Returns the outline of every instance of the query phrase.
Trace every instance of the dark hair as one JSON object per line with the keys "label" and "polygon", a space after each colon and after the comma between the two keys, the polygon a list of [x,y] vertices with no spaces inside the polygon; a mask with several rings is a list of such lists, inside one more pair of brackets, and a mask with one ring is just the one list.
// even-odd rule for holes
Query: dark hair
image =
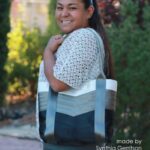
{"label": "dark hair", "polygon": [[[94,7],[94,12],[92,16],[89,20],[89,26],[97,31],[101,37],[103,41],[105,50],[105,62],[104,71],[107,78],[115,79],[114,78],[114,74],[113,63],[111,50],[109,46],[108,38],[107,38],[105,30],[101,21],[101,18],[99,13],[98,8],[96,1],[96,0],[82,0],[83,4],[84,2],[85,8],[85,9],[89,8],[90,5],[93,5]],[[92,3],[90,2],[92,1]]]}

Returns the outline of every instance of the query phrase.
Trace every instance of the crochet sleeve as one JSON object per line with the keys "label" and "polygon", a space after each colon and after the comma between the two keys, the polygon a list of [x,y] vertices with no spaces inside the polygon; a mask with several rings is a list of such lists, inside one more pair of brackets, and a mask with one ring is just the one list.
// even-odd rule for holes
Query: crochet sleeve
{"label": "crochet sleeve", "polygon": [[75,31],[69,35],[60,48],[62,52],[58,53],[56,63],[54,67],[54,76],[58,79],[62,81],[71,87],[76,89],[81,86],[84,82],[88,80],[88,76],[91,70],[93,63],[95,63],[97,54],[97,46],[96,41],[94,36],[91,32],[86,29],[80,29],[76,31]]}

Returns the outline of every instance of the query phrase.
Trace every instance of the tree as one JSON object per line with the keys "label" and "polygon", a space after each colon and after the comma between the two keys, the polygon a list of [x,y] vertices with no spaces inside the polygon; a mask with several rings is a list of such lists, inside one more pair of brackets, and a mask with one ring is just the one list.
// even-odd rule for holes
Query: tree
{"label": "tree", "polygon": [[0,0],[0,29],[1,29],[0,32],[0,75],[1,73],[0,78],[0,105],[2,105],[4,101],[5,91],[6,93],[7,87],[7,76],[6,72],[4,68],[5,63],[7,59],[8,50],[6,45],[7,41],[7,34],[10,30],[9,14],[10,6],[10,0]]}
{"label": "tree", "polygon": [[121,12],[124,19],[122,23],[118,27],[113,24],[111,28],[108,29],[108,33],[110,38],[116,69],[116,74],[119,86],[118,91],[118,100],[116,118],[116,134],[115,139],[138,139],[142,140],[142,145],[143,149],[149,149],[150,146],[149,141],[150,132],[149,130],[150,124],[149,117],[149,108],[150,104],[149,99],[150,87],[149,89],[150,82],[149,78],[150,74],[149,68],[150,64],[150,58],[149,60],[150,53],[149,49],[150,45],[150,37],[149,39],[150,31],[150,27],[149,29],[150,23],[149,21],[150,17],[150,8],[147,4],[143,9],[143,28],[137,24],[137,13],[139,9],[138,3],[135,3],[131,1],[123,1],[121,8]]}

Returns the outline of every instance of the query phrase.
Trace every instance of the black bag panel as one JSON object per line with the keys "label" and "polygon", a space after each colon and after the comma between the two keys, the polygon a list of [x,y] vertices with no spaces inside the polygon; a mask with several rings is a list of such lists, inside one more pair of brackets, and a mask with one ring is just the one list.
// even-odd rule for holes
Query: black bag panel
{"label": "black bag panel", "polygon": [[[94,111],[87,113],[74,117],[60,113],[57,112],[56,114],[55,127],[55,137],[57,142],[60,143],[66,144],[71,143],[68,145],[73,145],[73,144],[77,145],[77,144],[81,145],[85,143],[95,143],[94,126]],[[114,115],[114,111],[112,110],[106,109],[105,112],[105,139],[106,143],[111,143],[111,141],[113,134],[113,127]],[[45,120],[46,122],[46,111],[42,111],[40,112],[39,113],[39,124],[40,122],[39,130],[40,136],[45,142],[44,137],[45,129],[46,125]],[[75,142],[76,140],[76,144]]]}
{"label": "black bag panel", "polygon": [[39,114],[39,132],[41,139],[44,139],[44,135],[46,126],[46,111],[40,111]]}
{"label": "black bag panel", "polygon": [[94,111],[90,111],[92,112],[84,113],[84,114],[73,117],[65,114],[60,113],[56,113],[55,124],[55,137],[58,143],[59,142],[64,143],[68,142],[71,143],[75,143],[76,140],[76,144],[87,143],[94,143],[95,139],[94,130]]}
{"label": "black bag panel", "polygon": [[114,110],[112,110],[106,109],[105,112],[105,139],[106,143],[111,143],[112,138],[113,134],[113,128],[114,114]]}

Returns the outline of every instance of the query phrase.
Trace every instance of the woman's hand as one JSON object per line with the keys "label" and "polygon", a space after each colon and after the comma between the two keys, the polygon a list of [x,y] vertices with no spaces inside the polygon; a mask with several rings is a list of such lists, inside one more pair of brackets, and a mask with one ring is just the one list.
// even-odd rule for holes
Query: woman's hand
{"label": "woman's hand", "polygon": [[50,51],[54,54],[57,50],[60,45],[62,44],[63,40],[63,36],[61,35],[54,35],[56,36],[52,36],[47,45],[45,49],[45,51]]}

